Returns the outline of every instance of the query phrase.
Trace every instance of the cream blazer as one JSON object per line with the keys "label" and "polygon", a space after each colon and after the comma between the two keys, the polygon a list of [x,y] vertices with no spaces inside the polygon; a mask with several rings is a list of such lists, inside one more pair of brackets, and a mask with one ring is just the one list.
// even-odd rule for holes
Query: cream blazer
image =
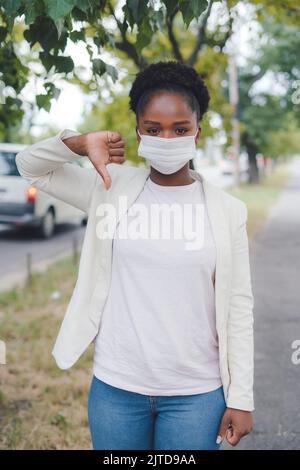
{"label": "cream blazer", "polygon": [[[94,168],[85,168],[69,163],[79,157],[64,144],[62,139],[79,133],[66,129],[55,136],[34,144],[17,154],[16,163],[20,173],[30,184],[51,195],[84,211],[89,215],[80,257],[77,281],[65,313],[52,353],[59,368],[66,369],[71,368],[95,338],[99,330],[102,311],[110,285],[112,254],[112,237],[106,239],[97,237],[96,230],[100,214],[99,209],[103,203],[113,204],[119,216],[110,222],[115,225],[123,214],[119,196],[127,196],[127,208],[136,200],[150,174],[150,169],[123,164],[109,163],[107,167],[112,179],[112,186],[107,191],[102,178]],[[250,411],[254,410],[253,389],[254,357],[253,344],[253,309],[254,305],[251,282],[247,228],[247,208],[244,202],[212,184],[196,171],[190,170],[193,177],[202,180],[207,207],[216,244],[217,256],[215,280],[216,323],[219,345],[219,366],[227,407]]]}

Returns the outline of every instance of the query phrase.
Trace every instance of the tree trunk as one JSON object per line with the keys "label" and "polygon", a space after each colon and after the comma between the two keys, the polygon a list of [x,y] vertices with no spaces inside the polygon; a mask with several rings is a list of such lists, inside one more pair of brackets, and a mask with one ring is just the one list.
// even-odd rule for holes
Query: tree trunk
{"label": "tree trunk", "polygon": [[257,151],[257,146],[248,141],[246,144],[246,147],[249,158],[249,183],[253,184],[259,182],[259,172],[256,159]]}

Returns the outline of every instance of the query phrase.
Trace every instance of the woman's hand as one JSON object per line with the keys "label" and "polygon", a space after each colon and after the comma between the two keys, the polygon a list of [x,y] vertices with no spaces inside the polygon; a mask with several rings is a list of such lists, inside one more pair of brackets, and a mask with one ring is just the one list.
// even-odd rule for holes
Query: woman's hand
{"label": "woman's hand", "polygon": [[105,184],[106,189],[111,188],[111,178],[109,173],[106,168],[106,165],[110,163],[115,163],[122,164],[125,160],[124,153],[124,143],[121,135],[119,132],[111,131],[98,131],[76,136],[68,137],[62,141],[75,153],[84,156],[88,156],[95,168],[101,176]]}
{"label": "woman's hand", "polygon": [[220,426],[217,441],[218,444],[222,442],[225,437],[229,443],[233,446],[237,445],[242,437],[248,434],[252,431],[253,422],[252,417],[252,413],[248,411],[238,410],[240,409],[227,408],[223,416]]}
{"label": "woman's hand", "polygon": [[125,161],[124,152],[124,143],[121,135],[119,132],[109,131],[98,131],[86,134],[86,146],[87,156],[103,179],[107,190],[111,187],[111,178],[109,173],[106,168],[106,165],[110,163],[116,163],[121,164]]}

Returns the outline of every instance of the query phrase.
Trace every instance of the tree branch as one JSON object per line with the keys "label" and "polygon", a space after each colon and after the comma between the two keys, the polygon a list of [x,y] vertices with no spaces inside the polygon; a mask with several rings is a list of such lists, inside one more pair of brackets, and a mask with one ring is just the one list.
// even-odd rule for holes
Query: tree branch
{"label": "tree branch", "polygon": [[176,14],[179,10],[178,6],[173,11],[171,15],[166,19],[168,36],[169,39],[171,44],[174,56],[177,60],[183,63],[184,62],[179,46],[178,42],[175,36],[175,34],[173,30],[174,20]]}
{"label": "tree branch", "polygon": [[191,66],[195,64],[199,52],[202,48],[204,44],[205,37],[205,33],[207,22],[211,12],[212,7],[214,0],[209,0],[208,6],[206,11],[204,12],[202,20],[198,30],[197,40],[192,52],[190,56],[187,61],[187,64]]}
{"label": "tree branch", "polygon": [[229,14],[228,29],[224,36],[224,38],[218,44],[218,45],[220,48],[221,52],[222,52],[225,46],[227,41],[230,37],[232,34],[233,18],[231,14],[229,9]]}
{"label": "tree branch", "polygon": [[109,2],[108,7],[111,14],[114,18],[117,24],[122,40],[123,41],[115,41],[116,48],[124,52],[132,59],[135,64],[140,70],[145,68],[148,64],[147,60],[138,53],[133,43],[129,41],[126,35],[126,30],[127,24],[123,23],[116,17],[115,12],[111,4]]}

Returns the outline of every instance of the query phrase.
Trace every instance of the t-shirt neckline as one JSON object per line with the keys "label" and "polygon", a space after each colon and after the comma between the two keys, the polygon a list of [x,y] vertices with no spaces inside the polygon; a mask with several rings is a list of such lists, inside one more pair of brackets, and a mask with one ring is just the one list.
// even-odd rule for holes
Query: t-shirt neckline
{"label": "t-shirt neckline", "polygon": [[182,191],[183,190],[190,190],[195,188],[199,182],[198,179],[194,179],[194,181],[193,182],[186,185],[170,185],[172,186],[161,185],[157,183],[154,182],[149,176],[147,180],[147,184],[155,189],[164,190],[162,191],[178,190]]}

